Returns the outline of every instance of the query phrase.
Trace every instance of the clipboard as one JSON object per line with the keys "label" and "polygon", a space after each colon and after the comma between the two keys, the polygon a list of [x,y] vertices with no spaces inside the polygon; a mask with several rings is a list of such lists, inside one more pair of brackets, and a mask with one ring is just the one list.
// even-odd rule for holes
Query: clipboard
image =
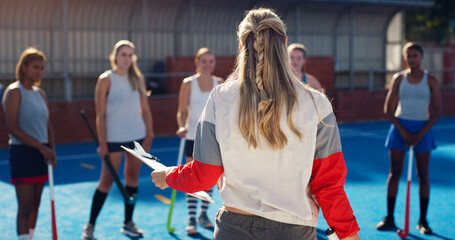
{"label": "clipboard", "polygon": [[[124,146],[121,146],[124,150],[132,155],[136,158],[140,160],[144,163],[149,167],[155,171],[159,171],[164,170],[168,167],[158,162],[158,159],[150,154],[145,152],[139,143],[138,143],[134,141],[135,148],[134,150]],[[189,195],[200,199],[211,203],[215,203],[211,197],[207,192],[203,191],[198,191],[200,192],[190,193],[186,193]]]}

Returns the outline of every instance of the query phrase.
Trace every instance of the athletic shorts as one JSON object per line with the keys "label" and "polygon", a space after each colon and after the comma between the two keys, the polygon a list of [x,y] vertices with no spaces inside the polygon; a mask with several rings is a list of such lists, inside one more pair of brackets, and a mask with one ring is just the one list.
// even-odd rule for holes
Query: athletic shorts
{"label": "athletic shorts", "polygon": [[301,225],[289,224],[270,220],[262,217],[239,214],[228,211],[222,208],[220,208],[217,213],[214,234],[214,240],[250,239],[273,240],[277,239],[284,240],[293,240],[297,239],[316,240],[317,232],[314,227]]}
{"label": "athletic shorts", "polygon": [[[135,148],[134,143],[134,141],[130,141],[128,142],[107,142],[107,145],[109,153],[118,152],[123,152],[124,150],[124,149],[120,147],[123,146],[127,147],[131,149],[133,149]],[[142,145],[142,143],[144,139],[140,139],[135,141]]]}
{"label": "athletic shorts", "polygon": [[193,157],[194,144],[194,140],[185,140],[185,156],[188,157]]}
{"label": "athletic shorts", "polygon": [[48,181],[48,168],[43,156],[38,149],[22,144],[15,144],[9,146],[9,154],[10,172],[11,176],[10,181],[13,185],[42,183]]}
{"label": "athletic shorts", "polygon": [[[406,151],[409,149],[409,145],[407,147],[403,138],[396,127],[392,124],[390,128],[386,139],[385,146],[390,149],[397,150]],[[416,146],[414,146],[414,152],[429,152],[436,148],[435,140],[431,128]],[[412,133],[418,133],[425,125],[428,121],[422,121],[403,119],[398,118],[398,120],[403,126],[406,130]]]}

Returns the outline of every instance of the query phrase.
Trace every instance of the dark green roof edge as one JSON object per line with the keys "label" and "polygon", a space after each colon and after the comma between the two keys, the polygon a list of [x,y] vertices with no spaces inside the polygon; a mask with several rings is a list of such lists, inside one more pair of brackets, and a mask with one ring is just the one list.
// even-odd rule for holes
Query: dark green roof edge
{"label": "dark green roof edge", "polygon": [[[273,3],[277,2],[282,3],[307,4],[305,3],[324,4],[328,4],[349,5],[370,5],[383,6],[406,7],[434,7],[434,0],[409,1],[403,0],[261,0],[256,1],[250,1],[257,4],[266,3]],[[231,0],[222,0],[225,1],[233,1]]]}

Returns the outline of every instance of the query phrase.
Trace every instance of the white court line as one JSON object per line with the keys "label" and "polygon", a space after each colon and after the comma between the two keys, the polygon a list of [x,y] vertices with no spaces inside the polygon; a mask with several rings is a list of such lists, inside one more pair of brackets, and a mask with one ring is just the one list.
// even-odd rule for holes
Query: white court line
{"label": "white court line", "polygon": [[354,137],[367,137],[381,139],[385,139],[385,138],[387,134],[388,130],[382,130],[366,131],[362,131],[351,129],[348,131],[340,131],[340,133],[341,137],[345,138]]}
{"label": "white court line", "polygon": [[[61,161],[78,160],[96,158],[97,158],[100,156],[96,153],[89,153],[87,154],[78,154],[64,155],[62,156],[58,155],[57,157],[57,161]],[[152,149],[151,154],[160,153],[174,152],[178,152],[178,147],[168,147],[166,148]],[[9,160],[0,160],[0,166],[3,165],[7,165],[9,164]]]}
{"label": "white court line", "polygon": [[379,134],[364,132],[357,132],[359,133],[347,134],[341,134],[341,137],[344,138],[349,138],[362,137],[366,137],[378,139],[386,139],[386,134]]}

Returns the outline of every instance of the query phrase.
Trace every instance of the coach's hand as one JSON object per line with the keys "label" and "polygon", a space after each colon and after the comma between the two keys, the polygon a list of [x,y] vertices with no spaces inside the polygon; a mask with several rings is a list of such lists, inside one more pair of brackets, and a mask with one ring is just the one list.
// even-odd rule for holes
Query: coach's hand
{"label": "coach's hand", "polygon": [[165,180],[167,169],[168,168],[158,171],[154,171],[151,173],[152,181],[155,185],[155,186],[160,188],[161,189],[165,189],[169,187]]}

